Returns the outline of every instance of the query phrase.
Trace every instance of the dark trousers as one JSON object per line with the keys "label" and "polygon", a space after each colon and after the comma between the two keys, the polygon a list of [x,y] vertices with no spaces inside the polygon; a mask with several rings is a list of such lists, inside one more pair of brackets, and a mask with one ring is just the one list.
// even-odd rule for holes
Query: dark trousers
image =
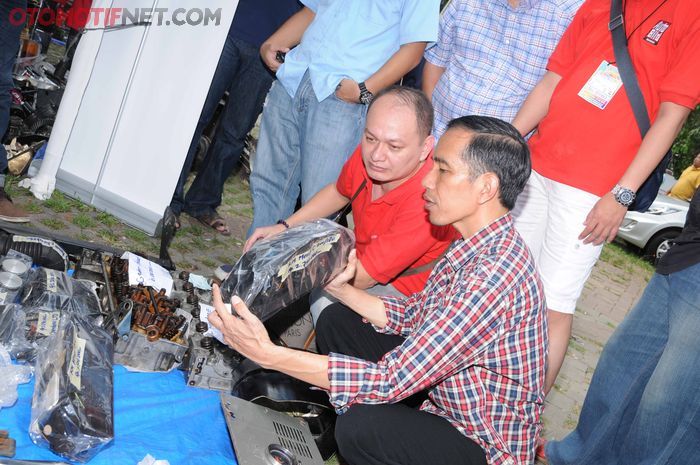
{"label": "dark trousers", "polygon": [[[399,464],[404,465],[486,465],[485,453],[481,447],[463,435],[444,418],[417,409],[405,403],[373,405],[356,404],[337,418],[335,434],[340,453],[349,465]],[[324,354],[331,352],[345,354],[376,362],[386,353],[402,343],[403,337],[377,333],[370,324],[362,322],[361,317],[341,304],[333,304],[322,312],[316,326],[318,350]]]}
{"label": "dark trousers", "polygon": [[[227,38],[192,140],[176,189],[171,202],[171,207],[176,214],[180,214],[183,210],[192,215],[214,214],[216,209],[221,203],[224,183],[237,165],[244,147],[245,138],[252,128],[261,112],[265,98],[273,81],[273,76],[261,61],[258,48],[248,43],[231,37],[230,32]],[[221,116],[213,142],[192,185],[185,196],[184,187],[195,157],[201,135],[211,119],[219,102],[228,89],[229,95],[227,104]]]}
{"label": "dark trousers", "polygon": [[[12,77],[12,72],[19,48],[19,37],[24,24],[17,24],[16,20],[23,15],[13,15],[12,21],[10,15],[16,8],[27,9],[26,0],[0,0],[0,138],[3,136],[8,126],[10,118],[10,111],[12,100],[10,92],[14,85]],[[4,146],[0,143],[0,175],[4,174],[7,167],[7,155]]]}

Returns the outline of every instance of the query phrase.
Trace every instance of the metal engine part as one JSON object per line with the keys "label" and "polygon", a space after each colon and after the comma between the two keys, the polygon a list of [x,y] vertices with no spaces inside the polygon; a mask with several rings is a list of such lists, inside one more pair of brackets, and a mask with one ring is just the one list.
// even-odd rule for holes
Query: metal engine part
{"label": "metal engine part", "polygon": [[121,320],[117,327],[118,338],[115,347],[115,362],[140,371],[168,371],[181,365],[186,356],[188,348],[188,337],[192,330],[192,312],[197,306],[200,298],[210,298],[207,292],[198,290],[188,281],[189,275],[185,271],[178,274],[173,273],[174,282],[170,297],[166,297],[164,289],[159,291],[147,286],[130,286],[128,280],[128,261],[113,256],[111,266],[111,274],[110,286]]}
{"label": "metal engine part", "polygon": [[199,304],[192,311],[191,331],[188,339],[189,347],[187,358],[182,368],[187,371],[187,382],[188,386],[230,392],[234,384],[241,376],[238,371],[244,359],[239,353],[207,334],[209,327],[208,322],[200,320],[200,308]]}

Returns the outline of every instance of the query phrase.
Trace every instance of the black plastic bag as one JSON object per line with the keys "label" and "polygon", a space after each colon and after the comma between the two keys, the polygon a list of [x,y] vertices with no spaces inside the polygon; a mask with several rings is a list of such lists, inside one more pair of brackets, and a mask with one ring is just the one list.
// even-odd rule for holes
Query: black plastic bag
{"label": "black plastic bag", "polygon": [[221,285],[222,296],[225,302],[229,302],[231,295],[237,295],[244,301],[251,311],[264,321],[313,289],[323,286],[329,282],[346,267],[348,254],[354,247],[355,240],[353,232],[329,220],[319,219],[290,228],[275,236],[258,242],[240,258],[227,278]]}
{"label": "black plastic bag", "polygon": [[58,331],[49,338],[46,350],[38,352],[35,372],[36,380],[29,433],[33,443],[48,448],[57,454],[73,461],[86,462],[113,440],[113,341],[111,335],[80,315],[64,313],[60,320]]}

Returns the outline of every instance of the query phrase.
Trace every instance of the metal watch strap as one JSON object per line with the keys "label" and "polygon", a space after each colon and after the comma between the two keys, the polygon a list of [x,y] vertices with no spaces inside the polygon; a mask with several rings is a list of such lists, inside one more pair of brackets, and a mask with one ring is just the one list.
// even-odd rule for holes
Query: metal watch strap
{"label": "metal watch strap", "polygon": [[368,90],[364,81],[358,84],[360,91],[360,93],[359,102],[363,104],[368,105],[372,100],[374,96],[371,91]]}
{"label": "metal watch strap", "polygon": [[620,185],[616,184],[614,188],[612,189],[612,193],[616,201],[621,205],[625,207],[631,206],[634,202],[636,196],[635,192],[630,189]]}

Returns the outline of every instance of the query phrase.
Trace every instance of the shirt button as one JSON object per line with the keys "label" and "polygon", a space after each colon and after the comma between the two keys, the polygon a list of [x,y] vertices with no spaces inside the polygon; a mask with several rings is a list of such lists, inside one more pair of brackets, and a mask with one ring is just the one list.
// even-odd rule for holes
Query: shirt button
{"label": "shirt button", "polygon": [[507,39],[504,41],[506,45],[509,45],[510,44],[510,40]]}

